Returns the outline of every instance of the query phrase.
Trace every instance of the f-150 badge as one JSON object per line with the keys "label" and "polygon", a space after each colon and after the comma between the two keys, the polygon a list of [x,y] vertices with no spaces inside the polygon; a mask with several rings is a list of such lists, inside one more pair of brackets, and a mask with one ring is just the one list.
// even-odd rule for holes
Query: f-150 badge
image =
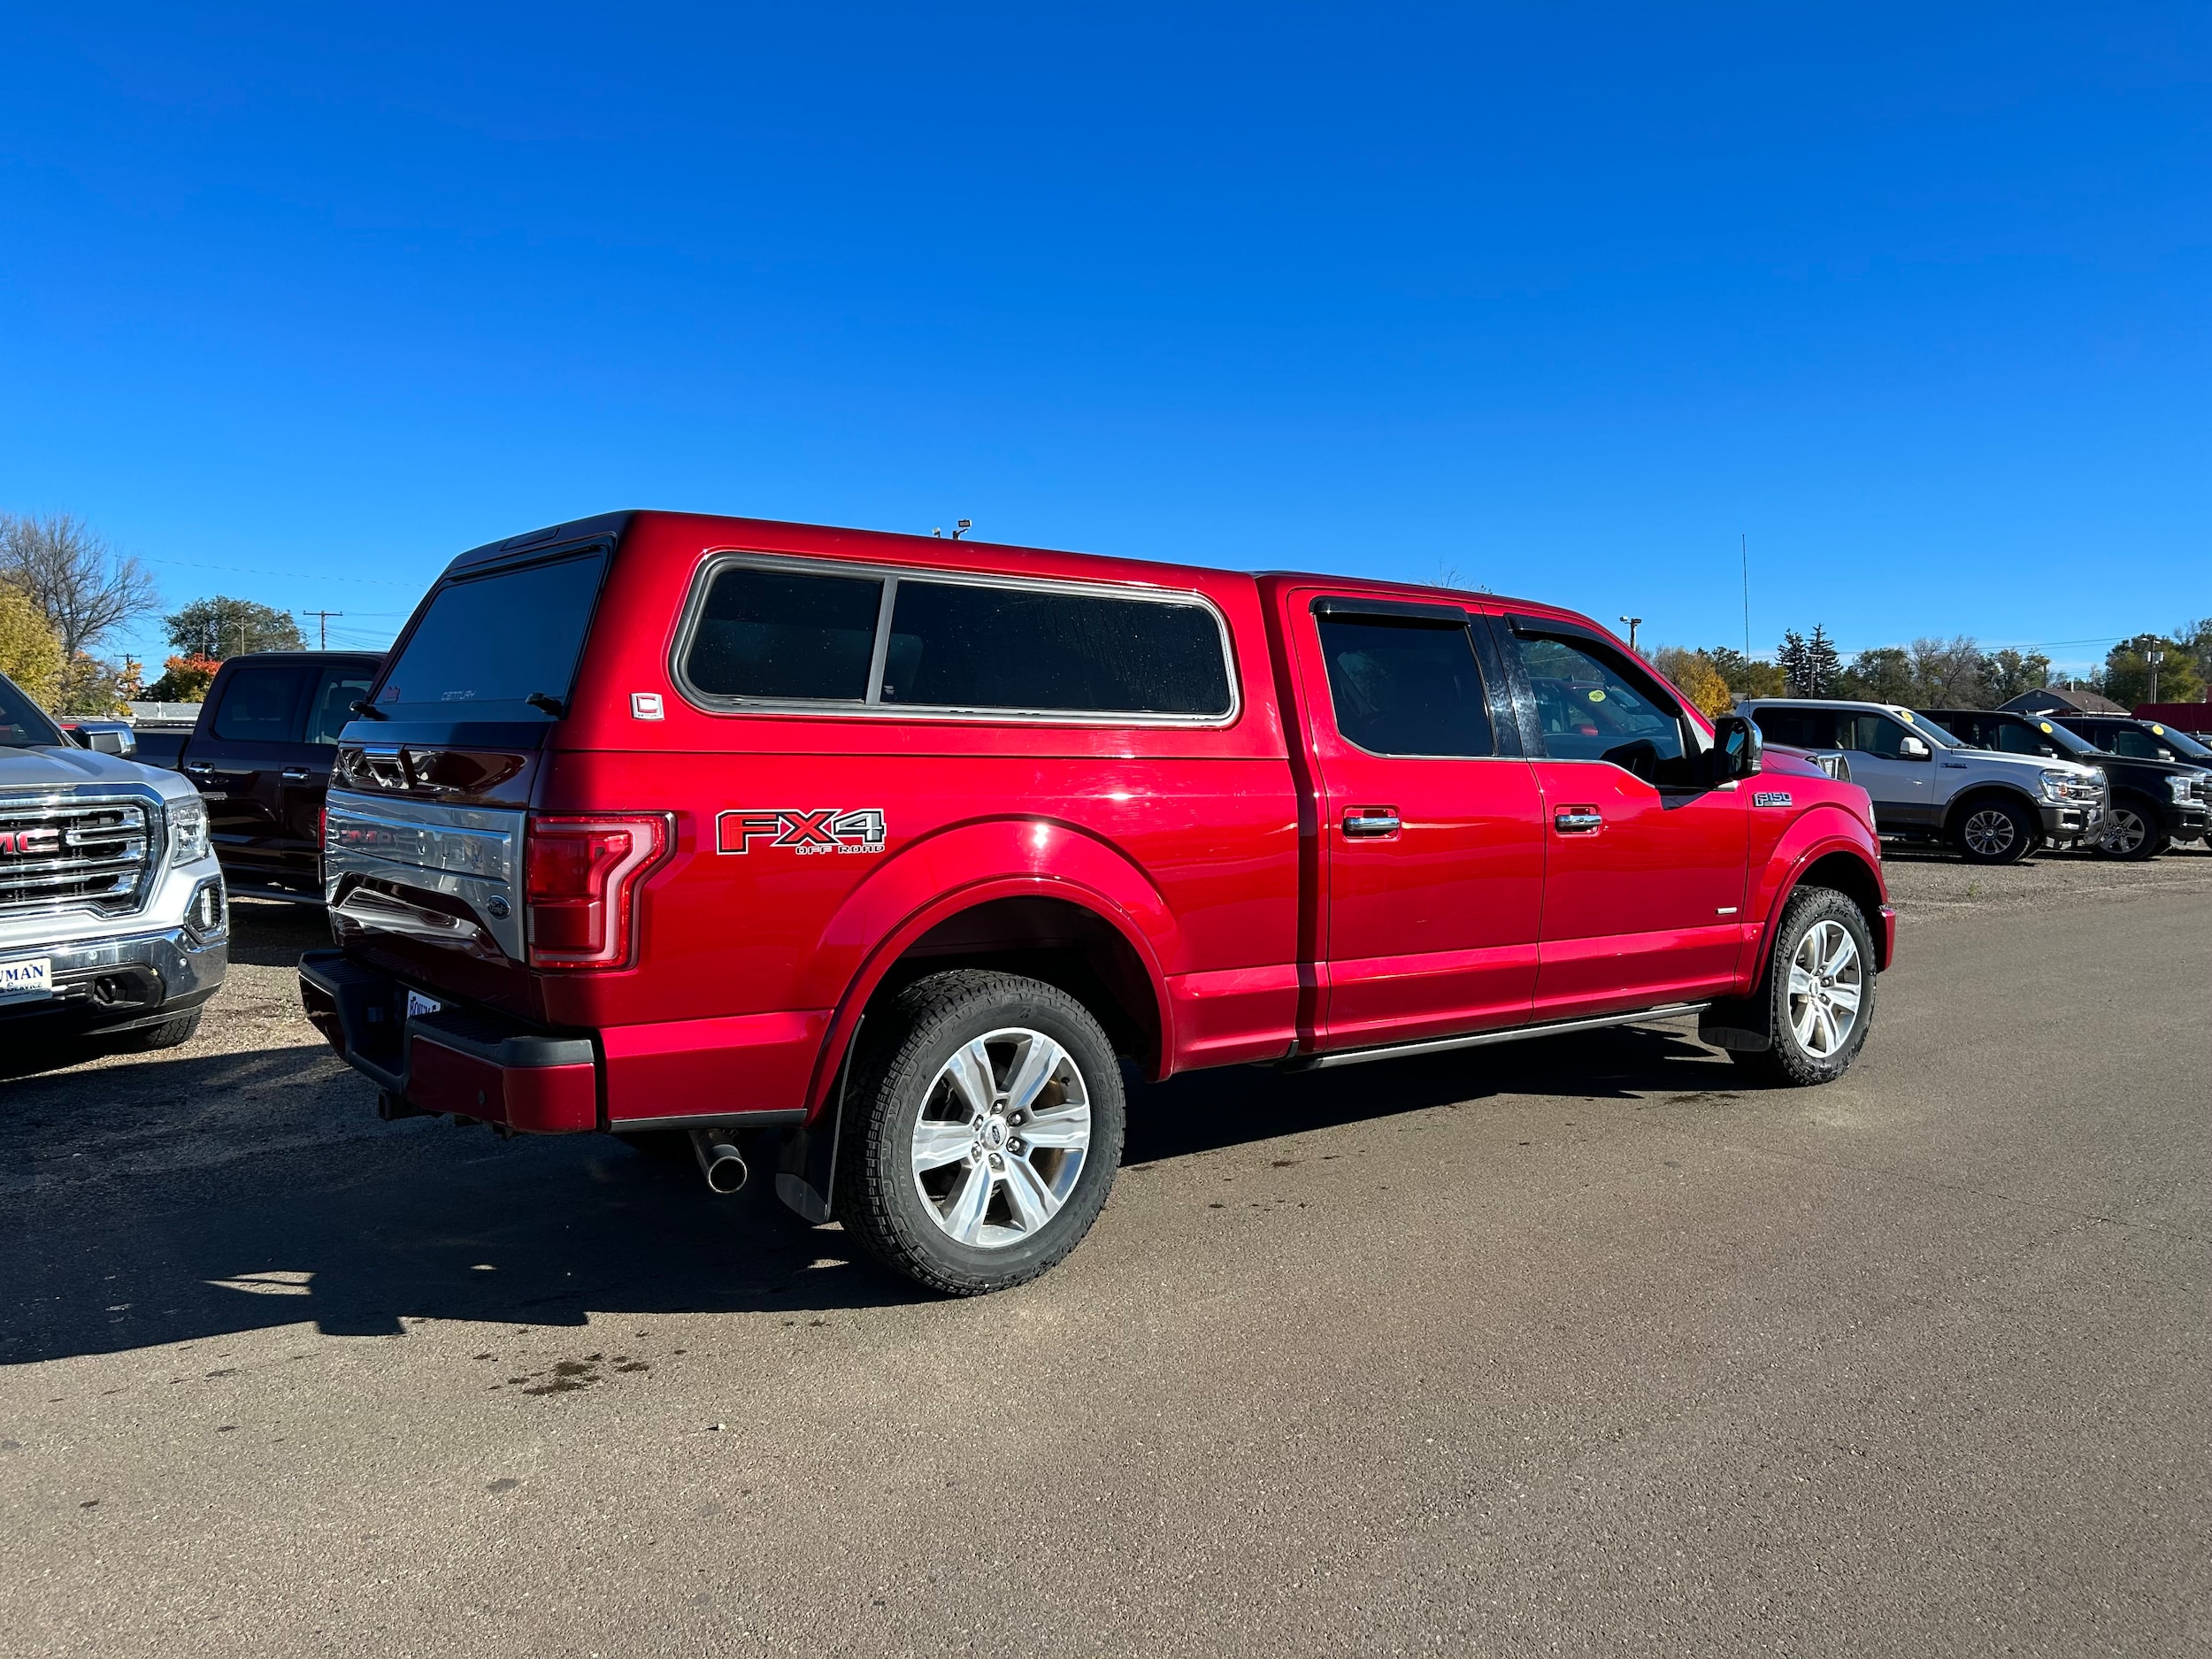
{"label": "f-150 badge", "polygon": [[1762,791],[1754,793],[1753,803],[1756,808],[1786,808],[1793,804],[1792,793],[1785,791]]}
{"label": "f-150 badge", "polygon": [[873,854],[884,850],[887,836],[885,813],[879,809],[829,809],[730,810],[717,815],[718,852],[743,855],[755,849],[754,843],[764,841],[768,849],[788,849],[800,855]]}

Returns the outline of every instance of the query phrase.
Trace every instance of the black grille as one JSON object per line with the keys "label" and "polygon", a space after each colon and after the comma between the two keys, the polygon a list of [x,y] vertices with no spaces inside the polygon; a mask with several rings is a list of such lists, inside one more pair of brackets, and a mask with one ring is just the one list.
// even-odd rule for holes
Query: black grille
{"label": "black grille", "polygon": [[84,908],[108,915],[137,910],[158,862],[157,839],[160,818],[148,804],[133,799],[81,797],[73,800],[0,803],[0,916]]}

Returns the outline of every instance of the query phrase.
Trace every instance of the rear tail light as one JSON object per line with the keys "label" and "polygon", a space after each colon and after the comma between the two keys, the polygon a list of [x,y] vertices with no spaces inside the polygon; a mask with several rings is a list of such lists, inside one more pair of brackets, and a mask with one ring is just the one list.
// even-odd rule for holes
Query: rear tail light
{"label": "rear tail light", "polygon": [[672,843],[669,822],[659,815],[531,818],[527,830],[525,866],[529,963],[538,968],[605,968],[628,965],[634,949],[634,895],[644,877],[666,856]]}

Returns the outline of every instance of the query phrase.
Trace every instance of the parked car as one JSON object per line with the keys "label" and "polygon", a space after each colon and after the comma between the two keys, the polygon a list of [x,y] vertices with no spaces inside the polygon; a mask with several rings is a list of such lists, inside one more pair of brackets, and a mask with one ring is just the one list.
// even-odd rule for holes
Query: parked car
{"label": "parked car", "polygon": [[257,652],[226,659],[210,686],[197,724],[178,741],[159,741],[169,733],[142,733],[140,757],[179,770],[198,788],[208,804],[214,845],[234,893],[308,903],[321,903],[320,818],[342,729],[353,717],[352,705],[365,695],[382,659],[376,652]]}
{"label": "parked car", "polygon": [[1969,862],[2001,865],[2025,857],[2047,840],[2061,846],[2093,840],[2101,833],[2107,803],[2105,781],[2098,768],[2066,759],[2038,760],[1970,749],[1943,728],[1898,705],[1846,700],[1756,700],[1739,701],[1738,710],[1754,719],[1767,740],[1805,749],[1840,749],[1849,753],[1852,779],[1868,791],[1881,835],[1949,843]]}
{"label": "parked car", "polygon": [[2164,850],[2174,840],[2193,841],[2203,835],[2212,814],[2212,772],[2177,761],[2106,752],[2053,718],[1985,710],[1921,710],[1921,715],[1976,748],[2033,757],[2064,758],[2097,767],[2105,776],[2110,802],[2104,834],[2093,844],[2101,854],[2123,859],[2148,858]]}
{"label": "parked car", "polygon": [[691,1132],[710,1185],[727,1189],[766,1158],[783,1201],[925,1284],[964,1294],[1020,1282],[1064,1256],[1100,1212],[1123,1142],[1122,1059],[1152,1078],[1232,1063],[1327,1067],[1698,1012],[1703,1034],[1770,1078],[1806,1085],[1839,1076],[1863,1043],[1894,937],[1866,794],[1803,760],[1763,757],[1748,721],[1709,722],[1602,628],[1549,605],[1325,576],[1250,574],[750,520],[640,512],[582,521],[461,555],[419,606],[341,746],[325,841],[326,896],[342,948],[303,959],[303,1002],[339,1053],[380,1086],[386,1116],[445,1112],[518,1131]]}
{"label": "parked car", "polygon": [[211,849],[205,808],[182,778],[76,743],[16,685],[0,675],[0,1053],[17,1057],[34,1043],[96,1035],[142,1050],[173,1047],[189,1039],[227,971],[227,908],[221,874]]}

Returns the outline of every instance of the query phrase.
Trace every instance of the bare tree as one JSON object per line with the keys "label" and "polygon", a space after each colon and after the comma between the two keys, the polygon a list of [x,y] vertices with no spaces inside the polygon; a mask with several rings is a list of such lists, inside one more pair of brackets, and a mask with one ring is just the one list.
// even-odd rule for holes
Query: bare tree
{"label": "bare tree", "polygon": [[75,515],[59,514],[42,518],[0,514],[0,579],[22,591],[42,613],[61,639],[67,658],[91,650],[113,632],[158,610],[159,600],[153,576],[135,557],[117,552]]}
{"label": "bare tree", "polygon": [[1948,641],[1926,637],[1915,639],[1909,649],[1917,706],[1937,708],[1982,707],[1986,702],[1983,674],[1983,654],[1974,638],[1962,634]]}

